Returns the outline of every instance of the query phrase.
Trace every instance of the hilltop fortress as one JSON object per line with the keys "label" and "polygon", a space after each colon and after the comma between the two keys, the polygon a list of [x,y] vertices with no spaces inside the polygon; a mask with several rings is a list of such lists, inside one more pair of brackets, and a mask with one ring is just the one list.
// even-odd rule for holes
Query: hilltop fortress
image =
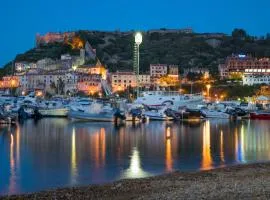
{"label": "hilltop fortress", "polygon": [[45,44],[57,42],[64,42],[66,40],[70,40],[75,36],[75,32],[62,32],[64,33],[56,32],[50,32],[44,35],[36,34],[36,45],[37,47],[41,45],[41,44]]}

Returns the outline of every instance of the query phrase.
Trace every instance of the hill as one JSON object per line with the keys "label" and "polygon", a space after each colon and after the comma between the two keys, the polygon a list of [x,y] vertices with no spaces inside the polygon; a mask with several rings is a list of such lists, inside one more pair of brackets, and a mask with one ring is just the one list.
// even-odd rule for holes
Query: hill
{"label": "hill", "polygon": [[[186,68],[195,67],[208,68],[213,74],[217,73],[218,64],[224,60],[228,55],[240,53],[247,54],[258,57],[270,57],[270,33],[265,37],[257,37],[249,36],[243,29],[236,29],[232,32],[232,36],[220,33],[185,33],[178,31],[171,31],[164,29],[157,31],[149,31],[143,32],[143,42],[140,47],[140,63],[141,71],[148,71],[150,63],[157,63],[176,64],[180,66],[180,70]],[[134,49],[134,31],[125,32],[81,31],[77,31],[75,36],[79,36],[85,43],[87,41],[96,49],[98,58],[107,65],[109,69],[113,71],[127,69],[132,69],[133,47]],[[23,54],[17,55],[16,61],[36,61],[45,57],[56,58],[60,58],[60,55],[66,53],[77,54],[78,50],[73,50],[68,44],[54,43],[29,50]],[[0,74],[5,73],[10,70],[6,69],[11,65],[7,65],[4,69],[1,69]]]}

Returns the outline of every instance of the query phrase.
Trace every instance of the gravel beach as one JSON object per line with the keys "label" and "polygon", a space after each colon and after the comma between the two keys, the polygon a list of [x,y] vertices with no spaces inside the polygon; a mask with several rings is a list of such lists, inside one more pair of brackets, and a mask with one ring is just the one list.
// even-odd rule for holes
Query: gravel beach
{"label": "gravel beach", "polygon": [[2,199],[52,199],[56,200],[77,199],[98,199],[102,200],[129,199],[138,199],[142,200],[161,199],[224,199],[228,200],[233,199],[270,199],[270,163],[265,163],[263,164],[259,164],[241,165],[199,172],[187,173],[176,172],[149,178],[128,180],[123,180],[108,184],[59,189],[31,194],[8,196],[0,198]]}

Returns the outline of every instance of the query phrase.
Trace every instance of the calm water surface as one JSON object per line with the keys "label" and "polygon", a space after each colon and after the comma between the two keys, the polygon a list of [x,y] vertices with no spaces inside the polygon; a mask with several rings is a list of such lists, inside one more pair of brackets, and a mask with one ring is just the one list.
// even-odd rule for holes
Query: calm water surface
{"label": "calm water surface", "polygon": [[71,122],[66,119],[51,119],[47,118],[36,122],[30,120],[14,127],[4,126],[0,128],[0,195],[23,193],[51,189],[57,187],[63,187],[101,183],[113,181],[125,178],[134,178],[151,176],[176,170],[187,171],[194,171],[208,169],[233,164],[266,161],[270,160],[270,121],[241,121],[215,120],[193,123],[177,123],[155,122],[135,125],[129,124],[117,127],[109,123],[77,123]]}

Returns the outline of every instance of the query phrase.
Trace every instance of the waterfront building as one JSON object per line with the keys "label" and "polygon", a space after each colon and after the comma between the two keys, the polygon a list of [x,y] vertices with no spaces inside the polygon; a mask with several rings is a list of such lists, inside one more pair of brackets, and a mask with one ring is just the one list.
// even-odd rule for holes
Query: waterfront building
{"label": "waterfront building", "polygon": [[150,74],[152,82],[156,84],[159,84],[160,81],[159,80],[160,78],[168,76],[168,77],[173,79],[173,81],[178,81],[179,79],[179,69],[178,65],[174,65],[160,64],[150,64]]}
{"label": "waterfront building", "polygon": [[136,76],[134,72],[128,72],[118,71],[114,73],[111,73],[111,80],[112,88],[113,92],[118,91],[124,90],[128,87],[136,87]]}
{"label": "waterfront building", "polygon": [[240,79],[243,75],[243,73],[250,73],[259,75],[264,74],[270,74],[270,59],[268,58],[257,58],[246,55],[233,55],[228,57],[227,56],[225,63],[219,65],[219,71],[221,78],[225,78],[240,77]]}
{"label": "waterfront building", "polygon": [[140,74],[138,77],[138,79],[140,87],[144,87],[148,88],[150,87],[152,83],[151,82],[151,76],[148,74]]}
{"label": "waterfront building", "polygon": [[[111,73],[111,81],[112,89],[114,92],[117,91],[121,91],[126,89],[129,87],[135,87],[137,86],[137,82],[135,73],[134,72],[122,71],[118,71],[114,73]],[[142,87],[149,87],[151,84],[151,80],[150,75],[146,74],[141,74],[138,76],[139,86]]]}
{"label": "waterfront building", "polygon": [[58,83],[59,85],[60,80],[62,80],[64,84],[64,92],[70,91],[71,92],[75,91],[77,87],[77,83],[78,77],[77,79],[77,74],[73,73],[59,73],[33,74],[28,73],[18,77],[20,89],[22,91],[32,91],[38,89],[40,89],[46,91],[50,91],[53,87],[57,87]]}
{"label": "waterfront building", "polygon": [[101,75],[101,78],[105,80],[106,80],[107,76],[107,71],[104,65],[103,66],[99,60],[98,60],[95,66],[90,66],[88,73],[91,74],[96,74]]}
{"label": "waterfront building", "polygon": [[77,75],[78,79],[77,86],[77,90],[83,92],[87,94],[93,94],[99,92],[101,92],[102,88],[101,84],[102,76],[98,74],[79,74]]}
{"label": "waterfront building", "polygon": [[11,88],[15,88],[19,87],[19,81],[18,76],[4,76],[0,82],[0,88],[3,89]]}
{"label": "waterfront building", "polygon": [[151,78],[157,79],[163,76],[167,75],[168,71],[168,67],[167,64],[150,64],[150,74]]}
{"label": "waterfront building", "polygon": [[178,81],[179,79],[179,69],[178,65],[169,65],[168,70],[168,77],[172,79],[174,81]]}
{"label": "waterfront building", "polygon": [[243,81],[243,85],[250,85],[250,86],[258,84],[265,84],[270,85],[270,75],[264,74],[256,75],[258,74],[248,73],[244,73],[242,79]]}

